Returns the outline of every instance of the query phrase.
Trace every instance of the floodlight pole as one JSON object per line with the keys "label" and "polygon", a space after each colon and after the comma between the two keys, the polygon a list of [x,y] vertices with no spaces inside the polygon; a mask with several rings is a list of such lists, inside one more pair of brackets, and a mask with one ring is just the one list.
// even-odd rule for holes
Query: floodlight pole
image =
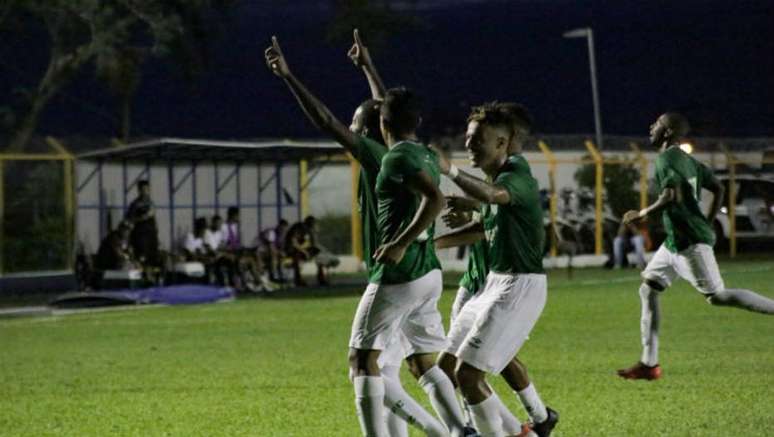
{"label": "floodlight pole", "polygon": [[597,147],[603,149],[603,142],[601,120],[596,68],[595,51],[594,45],[593,30],[589,27],[572,30],[564,33],[562,37],[569,38],[579,38],[584,37],[587,39],[589,58],[590,72],[590,76],[592,91],[593,106]]}

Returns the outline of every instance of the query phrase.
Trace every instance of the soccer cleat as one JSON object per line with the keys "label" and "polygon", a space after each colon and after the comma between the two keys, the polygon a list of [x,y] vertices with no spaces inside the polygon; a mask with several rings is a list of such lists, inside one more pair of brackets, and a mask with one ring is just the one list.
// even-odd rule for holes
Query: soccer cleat
{"label": "soccer cleat", "polygon": [[648,366],[639,361],[638,363],[631,367],[626,369],[620,369],[617,371],[617,375],[625,379],[634,379],[655,380],[660,378],[662,374],[660,365],[656,364],[655,366]]}
{"label": "soccer cleat", "polygon": [[538,423],[530,423],[529,426],[536,435],[540,437],[548,437],[558,422],[559,420],[559,416],[558,412],[554,410],[549,407],[546,407],[548,417],[542,422]]}
{"label": "soccer cleat", "polygon": [[481,437],[477,430],[472,427],[468,426],[465,426],[463,430],[463,437]]}

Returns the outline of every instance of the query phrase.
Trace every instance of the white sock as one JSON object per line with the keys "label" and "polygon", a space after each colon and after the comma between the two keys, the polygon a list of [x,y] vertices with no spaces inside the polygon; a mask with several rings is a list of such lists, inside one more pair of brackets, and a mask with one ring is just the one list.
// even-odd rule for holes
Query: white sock
{"label": "white sock", "polygon": [[385,414],[385,421],[387,429],[388,435],[391,437],[409,437],[408,426],[407,422],[402,418],[392,412],[388,409],[386,409]]}
{"label": "white sock", "polygon": [[519,435],[522,430],[522,424],[504,404],[491,387],[490,388],[492,395],[489,397],[495,397],[498,403],[499,412],[502,423],[502,429],[505,434],[509,436],[514,435]]}
{"label": "white sock", "polygon": [[641,317],[641,339],[643,350],[641,362],[648,366],[655,366],[658,362],[658,335],[660,320],[660,314],[658,298],[658,291],[643,283],[639,290],[642,308]]}
{"label": "white sock", "polygon": [[528,414],[534,423],[543,423],[548,417],[547,409],[532,383],[524,389],[516,392]]}
{"label": "white sock", "polygon": [[455,391],[453,384],[446,374],[437,366],[433,366],[420,377],[418,382],[423,389],[428,395],[435,411],[450,431],[452,436],[461,435],[465,425],[465,421],[459,404],[457,401]]}
{"label": "white sock", "polygon": [[470,405],[471,412],[473,416],[473,421],[478,431],[482,437],[500,437],[505,436],[501,415],[501,402],[493,391],[490,396],[481,403]]}
{"label": "white sock", "polygon": [[390,436],[405,435],[403,434],[397,434],[400,430],[394,431],[391,425],[393,418],[399,418],[399,422],[403,422],[403,428],[408,432],[406,424],[410,424],[424,432],[427,436],[436,437],[447,436],[448,432],[445,426],[435,417],[428,412],[414,399],[407,393],[400,382],[399,373],[399,367],[395,366],[384,366],[382,372],[385,389],[384,403],[389,415],[392,416],[388,422],[388,427],[390,430]]}
{"label": "white sock", "polygon": [[389,437],[384,420],[384,410],[383,406],[384,396],[384,384],[381,376],[354,376],[353,381],[355,396],[355,403],[362,432],[365,437]]}

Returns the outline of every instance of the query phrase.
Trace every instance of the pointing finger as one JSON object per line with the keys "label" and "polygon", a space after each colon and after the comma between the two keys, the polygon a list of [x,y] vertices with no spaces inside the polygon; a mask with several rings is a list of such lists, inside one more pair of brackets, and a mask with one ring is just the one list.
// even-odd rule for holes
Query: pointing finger
{"label": "pointing finger", "polygon": [[358,45],[362,45],[362,43],[361,39],[359,35],[359,31],[356,27],[356,29],[354,29],[354,39],[356,44]]}

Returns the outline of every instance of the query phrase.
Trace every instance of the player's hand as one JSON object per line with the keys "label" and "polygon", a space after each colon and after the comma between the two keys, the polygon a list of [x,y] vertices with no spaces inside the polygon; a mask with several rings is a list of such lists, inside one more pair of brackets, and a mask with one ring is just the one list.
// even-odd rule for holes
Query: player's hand
{"label": "player's hand", "polygon": [[632,223],[638,222],[644,218],[640,213],[640,211],[635,210],[631,210],[626,212],[623,216],[622,221],[624,225],[628,225]]}
{"label": "player's hand", "polygon": [[407,248],[394,242],[381,245],[374,253],[374,257],[375,261],[386,264],[396,264],[400,262],[404,256]]}
{"label": "player's hand", "polygon": [[466,212],[453,210],[442,216],[442,219],[446,226],[453,229],[458,228],[467,224],[472,220],[472,215],[470,212]]}
{"label": "player's hand", "polygon": [[266,64],[273,73],[279,77],[284,78],[290,75],[290,70],[279,45],[276,36],[272,36],[272,45],[265,50],[265,56]]}
{"label": "player's hand", "polygon": [[454,195],[450,195],[446,197],[447,207],[454,212],[467,212],[476,210],[480,206],[478,202],[472,199],[465,197],[458,196]]}
{"label": "player's hand", "polygon": [[446,156],[444,152],[440,150],[437,146],[433,144],[429,144],[429,146],[435,153],[437,155],[439,168],[441,173],[448,176],[451,166],[451,162]]}
{"label": "player's hand", "polygon": [[367,47],[363,43],[359,35],[359,30],[355,29],[353,33],[354,38],[354,42],[347,54],[352,61],[356,67],[361,67],[370,64],[371,62],[370,54]]}

